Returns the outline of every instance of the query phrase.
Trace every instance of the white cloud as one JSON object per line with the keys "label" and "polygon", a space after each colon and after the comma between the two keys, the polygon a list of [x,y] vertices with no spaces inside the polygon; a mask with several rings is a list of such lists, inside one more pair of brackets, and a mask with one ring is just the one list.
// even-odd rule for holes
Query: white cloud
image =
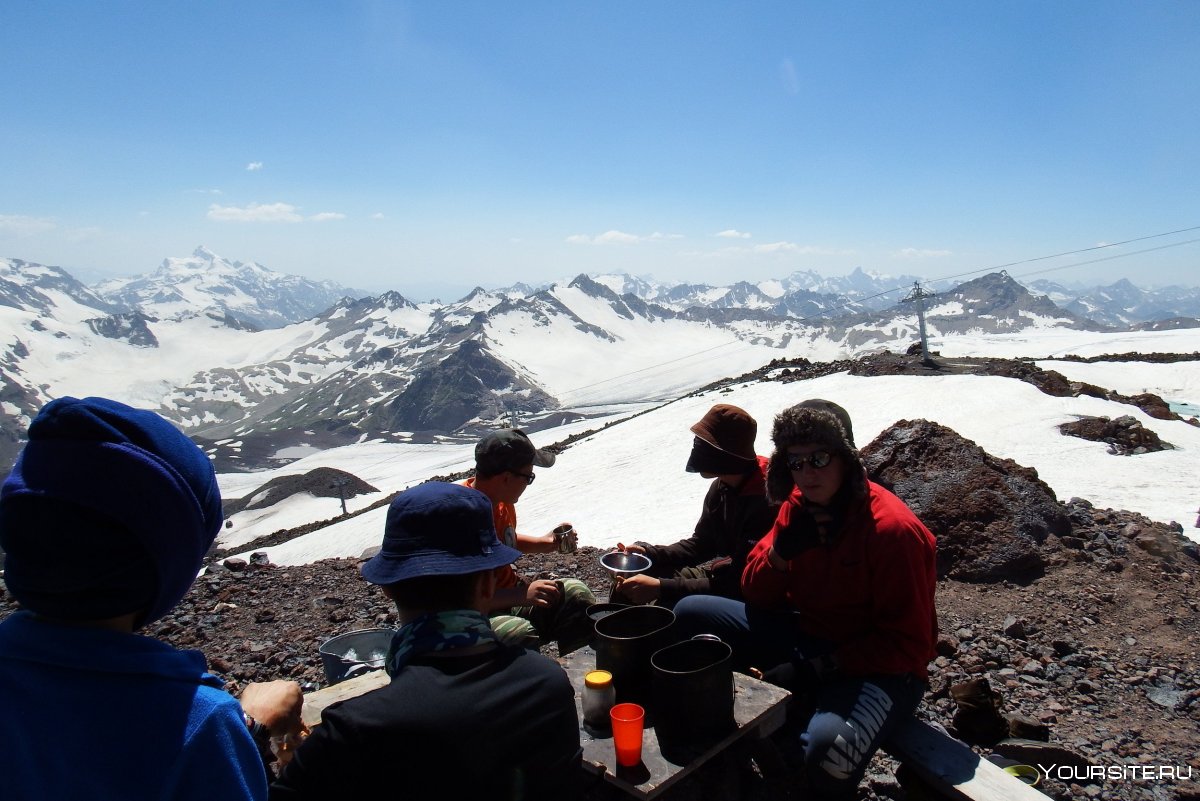
{"label": "white cloud", "polygon": [[246,171],[259,171],[263,169],[263,162],[257,161],[255,162],[250,162],[246,167]]}
{"label": "white cloud", "polygon": [[315,222],[323,222],[328,221],[343,220],[346,218],[345,214],[337,212],[322,212],[312,215],[309,219]]}
{"label": "white cloud", "polygon": [[655,232],[649,235],[637,235],[615,230],[611,230],[595,236],[580,234],[568,236],[565,241],[572,244],[611,245],[612,244],[633,244],[641,242],[681,239],[683,235],[675,234],[666,234],[659,232]]}
{"label": "white cloud", "polygon": [[594,244],[628,244],[640,241],[640,237],[635,235],[615,230],[610,230],[594,238]]}
{"label": "white cloud", "polygon": [[715,234],[715,236],[724,238],[745,239],[751,238],[751,234],[744,232],[737,231],[736,229],[726,229],[728,230],[721,231]]}
{"label": "white cloud", "polygon": [[897,258],[910,259],[937,258],[945,257],[952,255],[952,251],[948,250],[922,249],[913,248],[909,247],[896,251],[892,255]]}
{"label": "white cloud", "polygon": [[382,220],[386,219],[384,214],[380,212],[376,212],[370,216],[370,219],[375,220]]}
{"label": "white cloud", "polygon": [[245,207],[223,206],[212,204],[207,213],[208,219],[220,222],[285,222],[289,223],[300,222],[303,218],[297,211],[295,206],[286,203],[258,204],[251,204]]}
{"label": "white cloud", "polygon": [[38,218],[22,215],[0,215],[0,233],[18,236],[29,236],[48,231],[58,227],[53,220],[45,218]]}
{"label": "white cloud", "polygon": [[771,256],[779,254],[828,257],[843,257],[857,255],[854,249],[841,249],[809,245],[801,245],[787,241],[779,241],[754,245],[742,245],[723,247],[714,251],[704,252],[700,251],[682,254],[693,258],[721,258],[751,256]]}
{"label": "white cloud", "polygon": [[777,253],[781,252],[794,253],[801,252],[802,248],[794,243],[783,241],[768,243],[753,246],[751,250],[756,253]]}
{"label": "white cloud", "polygon": [[791,254],[832,257],[851,256],[857,252],[852,249],[842,249],[810,245],[799,245],[795,243],[784,241],[753,246],[751,250],[756,253],[787,253]]}

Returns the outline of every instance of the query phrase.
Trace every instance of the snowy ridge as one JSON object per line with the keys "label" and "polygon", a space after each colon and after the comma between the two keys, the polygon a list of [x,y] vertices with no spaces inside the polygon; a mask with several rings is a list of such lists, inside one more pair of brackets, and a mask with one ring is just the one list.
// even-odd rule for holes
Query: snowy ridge
{"label": "snowy ridge", "polygon": [[[210,453],[222,466],[264,467],[299,451],[368,440],[425,441],[442,436],[470,437],[480,430],[511,422],[535,428],[590,414],[593,407],[668,399],[783,357],[830,361],[876,350],[906,351],[917,339],[917,310],[911,302],[874,310],[881,287],[895,288],[900,280],[859,271],[838,280],[801,272],[773,281],[724,287],[666,286],[631,276],[578,276],[542,289],[475,290],[455,303],[412,303],[395,291],[355,300],[344,296],[301,320],[258,331],[245,320],[294,316],[303,280],[222,258],[202,248],[187,259],[168,259],[153,276],[106,284],[109,300],[81,285],[60,269],[8,259],[0,262],[0,366],[14,390],[0,414],[0,457],[12,457],[31,413],[51,397],[97,393],[158,410],[209,444]],[[1100,326],[1054,305],[1001,272],[943,290],[927,301],[927,330],[946,345],[959,336],[1059,329],[1100,330]],[[112,301],[138,303],[127,310]]]}
{"label": "snowy ridge", "polygon": [[113,279],[97,284],[96,291],[113,304],[142,311],[151,316],[175,320],[199,313],[214,312],[221,316],[228,315],[263,329],[296,322],[325,310],[352,291],[327,281],[317,282],[272,271],[256,263],[231,262],[200,246],[188,258],[167,258],[153,275],[124,279]]}
{"label": "snowy ridge", "polygon": [[[1176,521],[1196,540],[1194,476],[1200,471],[1200,429],[1185,422],[1153,419],[1133,406],[1091,397],[1055,398],[1018,379],[974,375],[857,377],[842,373],[801,382],[752,382],[684,397],[607,428],[602,425],[612,417],[533,433],[535,443],[542,446],[588,427],[596,432],[565,450],[551,469],[538,470],[538,480],[518,504],[520,530],[538,534],[567,519],[575,524],[582,544],[605,548],[633,539],[665,544],[690,534],[708,483],[683,469],[693,437],[688,429],[713,403],[732,403],[747,409],[760,423],[756,451],[770,454],[770,422],[777,412],[801,400],[821,396],[845,406],[853,420],[857,445],[864,446],[899,419],[928,419],[954,429],[990,453],[1035,468],[1062,501],[1079,496],[1102,508],[1128,509],[1162,522]],[[470,444],[424,446],[375,444],[342,448],[310,456],[278,472],[219,476],[223,493],[237,498],[283,473],[301,473],[326,464],[359,476],[381,490],[380,497],[432,477],[471,467]],[[1113,334],[1057,329],[1026,334],[951,337],[959,356],[1017,357],[1049,351],[1087,355],[1128,350],[1132,346],[1146,352],[1190,352],[1198,347],[1196,332]],[[1200,361],[1160,364],[1048,362],[1068,377],[1123,391],[1151,391],[1173,402],[1200,404]],[[328,557],[355,556],[380,541],[387,509],[380,508],[266,550],[276,564],[301,564]],[[1109,455],[1104,444],[1061,435],[1056,426],[1083,416],[1132,416],[1175,449],[1129,457]],[[298,523],[290,507],[233,516],[240,543]],[[319,519],[331,517],[335,501],[327,498]]]}

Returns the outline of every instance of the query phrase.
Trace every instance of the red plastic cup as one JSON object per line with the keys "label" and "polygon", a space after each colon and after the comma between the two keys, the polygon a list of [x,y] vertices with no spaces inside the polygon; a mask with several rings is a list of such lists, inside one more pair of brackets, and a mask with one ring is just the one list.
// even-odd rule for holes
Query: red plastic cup
{"label": "red plastic cup", "polygon": [[637,766],[641,761],[645,711],[642,706],[632,703],[621,703],[613,706],[610,711],[610,716],[617,762],[619,766],[632,767]]}

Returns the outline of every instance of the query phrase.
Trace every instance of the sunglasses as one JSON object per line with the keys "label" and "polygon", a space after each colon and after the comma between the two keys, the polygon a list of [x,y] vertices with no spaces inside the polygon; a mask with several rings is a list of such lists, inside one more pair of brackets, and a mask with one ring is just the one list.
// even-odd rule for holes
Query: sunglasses
{"label": "sunglasses", "polygon": [[530,485],[535,481],[536,475],[532,472],[528,474],[523,473],[513,470],[508,470],[507,472],[525,479],[526,484]]}
{"label": "sunglasses", "polygon": [[795,454],[788,454],[786,459],[789,469],[797,472],[801,472],[806,464],[811,466],[815,469],[820,469],[826,467],[831,463],[833,456],[830,452],[822,450],[818,450],[806,456]]}

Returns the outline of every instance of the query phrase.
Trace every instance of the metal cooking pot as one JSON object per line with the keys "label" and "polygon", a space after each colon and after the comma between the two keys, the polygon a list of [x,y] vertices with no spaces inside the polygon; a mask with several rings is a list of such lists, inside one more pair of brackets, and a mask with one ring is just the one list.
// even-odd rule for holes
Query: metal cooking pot
{"label": "metal cooking pot", "polygon": [[594,624],[598,621],[603,619],[616,612],[629,607],[629,604],[610,602],[602,602],[593,604],[587,607],[586,613],[593,625],[593,634],[590,643],[594,649],[596,646],[596,636],[594,628]]}
{"label": "metal cooking pot", "polygon": [[371,628],[352,631],[329,639],[319,647],[319,653],[327,680],[332,685],[366,672],[384,668],[387,654],[395,631],[389,628]]}
{"label": "metal cooking pot", "polygon": [[587,607],[586,613],[593,623],[619,611],[628,608],[629,604],[610,602],[594,603]]}
{"label": "metal cooking pot", "polygon": [[650,692],[650,657],[669,640],[669,631],[675,620],[675,614],[668,608],[656,606],[630,606],[597,620],[594,625],[595,634],[596,668],[611,671],[618,700],[645,704]]}
{"label": "metal cooking pot", "polygon": [[709,635],[699,635],[693,639],[679,642],[656,651],[651,657],[653,701],[652,706],[655,718],[655,727],[661,741],[671,744],[693,744],[716,740],[734,728],[734,691],[732,665],[732,650],[729,645]]}

